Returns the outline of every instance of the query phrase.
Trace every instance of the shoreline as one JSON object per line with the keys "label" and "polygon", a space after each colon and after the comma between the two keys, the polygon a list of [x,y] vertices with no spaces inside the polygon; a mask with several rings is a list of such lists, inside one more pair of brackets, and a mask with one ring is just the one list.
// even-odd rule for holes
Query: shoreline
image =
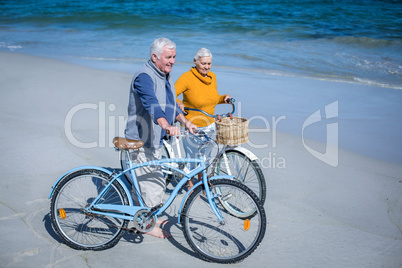
{"label": "shoreline", "polygon": [[[94,69],[52,59],[16,54],[0,54],[0,81],[1,95],[0,115],[2,150],[2,186],[0,192],[0,235],[5,242],[0,246],[0,259],[5,266],[20,267],[67,266],[71,267],[128,266],[135,261],[138,266],[168,266],[187,267],[189,262],[195,267],[217,267],[221,265],[204,262],[197,258],[187,244],[177,220],[181,197],[162,215],[170,218],[166,227],[174,238],[162,240],[151,236],[126,233],[116,246],[106,251],[76,251],[61,243],[51,226],[49,212],[49,194],[52,186],[63,173],[76,166],[91,165],[120,170],[118,155],[111,145],[111,137],[118,135],[118,126],[127,111],[129,84],[133,75],[120,72]],[[332,95],[328,98],[331,86],[319,96],[310,95],[305,103],[298,102],[303,94],[292,91],[293,81],[264,76],[270,86],[269,99],[250,100],[252,92],[235,91],[243,101],[239,112],[246,117],[256,116],[248,111],[268,107],[276,117],[276,121],[267,116],[270,128],[250,132],[251,144],[243,144],[256,155],[267,183],[267,199],[264,205],[268,219],[266,236],[255,252],[237,266],[307,267],[382,267],[401,267],[402,230],[402,165],[370,158],[341,149],[338,150],[339,161],[335,167],[325,163],[319,154],[313,155],[307,148],[325,153],[323,143],[301,138],[283,132],[286,126],[296,124],[298,129],[310,114],[339,97]],[[262,77],[255,76],[253,81],[246,80],[249,74],[221,72],[218,81],[224,88],[235,88],[250,84],[255,86],[254,90],[265,92],[260,86]],[[308,130],[321,134],[327,128],[324,124]],[[300,116],[294,117],[286,111],[288,104],[295,109],[292,113]],[[343,133],[341,121],[334,120],[329,123],[339,123],[339,134]],[[283,113],[290,118],[277,121]],[[318,86],[315,82],[308,81],[307,86]],[[74,139],[81,143],[81,148],[73,144]],[[334,114],[328,108],[325,115]],[[69,127],[72,136],[65,135]],[[340,118],[346,114],[339,109]],[[345,115],[353,115],[352,109]]]}
{"label": "shoreline", "polygon": [[[221,65],[217,65],[213,64],[213,69],[220,69],[224,72],[240,72],[260,74],[270,76],[278,77],[283,79],[290,78],[314,80],[335,83],[342,83],[360,86],[375,87],[393,90],[402,90],[402,84],[398,85],[384,84],[379,82],[356,78],[357,77],[346,79],[341,77],[323,76],[292,73],[283,71],[276,70],[249,68],[245,68]],[[17,54],[30,55],[37,57],[50,58],[73,64],[101,70],[118,71],[131,74],[136,70],[131,70],[131,66],[140,65],[148,59],[142,58],[108,58],[86,57],[64,56],[59,56],[55,55],[51,56],[47,56],[39,53],[35,54],[15,52]],[[176,61],[175,66],[185,66],[189,68],[194,64],[188,62],[180,61]],[[14,53],[14,52],[0,51],[6,53]]]}
{"label": "shoreline", "polygon": [[[402,121],[399,117],[402,112],[402,107],[398,104],[402,102],[402,91],[395,89],[328,81],[323,81],[307,78],[283,77],[250,71],[228,69],[217,66],[212,69],[218,76],[218,89],[221,94],[230,94],[237,99],[237,111],[234,115],[250,119],[250,128],[265,129],[270,132],[289,134],[302,139],[305,144],[309,140],[325,143],[330,143],[325,122],[337,124],[338,147],[344,150],[387,162],[402,164],[402,154],[394,149],[402,146],[402,141],[398,138],[402,132]],[[120,98],[113,98],[105,97],[95,102],[91,102],[95,97],[89,96],[85,101],[94,105],[112,105],[115,110],[105,109],[106,116],[113,116],[120,123],[115,132],[122,133],[125,126],[121,123],[122,117],[127,117],[126,110],[128,90],[131,79],[132,73],[100,68],[94,68],[65,61],[59,59],[40,57],[25,54],[0,52],[0,57],[31,57],[55,63],[60,62],[86,70],[116,73],[126,77],[126,84],[120,88],[114,89],[114,85],[110,82],[110,89],[118,90]],[[171,81],[176,81],[180,74],[188,70],[191,65],[179,63],[175,65],[172,75]],[[325,120],[327,106],[336,104],[335,118]],[[320,121],[306,127],[306,122],[316,112],[321,113],[313,116],[321,116]],[[224,104],[216,107],[216,113],[226,113],[229,109]],[[131,64],[133,71],[144,63],[139,61]],[[76,105],[82,101],[76,101]],[[73,108],[75,102],[71,102]]]}

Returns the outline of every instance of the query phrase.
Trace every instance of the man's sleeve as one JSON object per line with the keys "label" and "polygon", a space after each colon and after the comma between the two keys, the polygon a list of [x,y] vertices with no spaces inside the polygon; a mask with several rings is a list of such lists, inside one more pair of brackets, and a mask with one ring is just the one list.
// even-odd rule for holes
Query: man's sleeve
{"label": "man's sleeve", "polygon": [[156,97],[154,90],[154,84],[151,78],[148,74],[142,73],[137,76],[134,82],[134,89],[138,95],[143,105],[146,110],[150,115],[155,124],[157,124],[157,119],[162,117],[166,118],[165,114],[161,108],[158,100]]}
{"label": "man's sleeve", "polygon": [[181,109],[176,102],[176,113],[175,118],[177,118],[177,116],[183,113]]}

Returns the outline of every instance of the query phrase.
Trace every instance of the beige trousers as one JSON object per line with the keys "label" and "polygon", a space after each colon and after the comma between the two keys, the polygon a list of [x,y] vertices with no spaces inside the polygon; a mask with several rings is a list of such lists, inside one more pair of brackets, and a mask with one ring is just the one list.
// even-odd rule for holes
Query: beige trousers
{"label": "beige trousers", "polygon": [[[166,189],[166,181],[160,166],[151,165],[141,168],[135,169],[135,173],[137,177],[144,202],[147,207],[153,207],[161,203]],[[162,156],[162,148],[156,149],[152,149],[147,147],[143,147],[138,150],[134,150],[131,154],[131,158],[134,164],[146,162],[156,160],[160,160]],[[136,197],[136,193],[134,192],[134,197]]]}

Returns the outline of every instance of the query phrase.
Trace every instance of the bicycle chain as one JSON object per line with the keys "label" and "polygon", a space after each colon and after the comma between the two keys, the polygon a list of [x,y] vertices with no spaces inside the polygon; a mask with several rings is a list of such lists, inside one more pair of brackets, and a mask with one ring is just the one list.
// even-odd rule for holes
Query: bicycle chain
{"label": "bicycle chain", "polygon": [[[109,227],[120,228],[130,232],[131,233],[136,232],[137,234],[144,233],[138,230],[134,227],[129,228],[127,227],[118,226],[114,224],[107,223],[99,219],[94,217],[92,213],[85,213],[84,210],[81,211],[88,217],[94,220],[96,220],[100,221],[104,224]],[[158,209],[164,205],[162,204],[160,204],[154,207],[149,211],[148,215],[154,212]],[[98,216],[101,217],[105,218],[105,216]]]}

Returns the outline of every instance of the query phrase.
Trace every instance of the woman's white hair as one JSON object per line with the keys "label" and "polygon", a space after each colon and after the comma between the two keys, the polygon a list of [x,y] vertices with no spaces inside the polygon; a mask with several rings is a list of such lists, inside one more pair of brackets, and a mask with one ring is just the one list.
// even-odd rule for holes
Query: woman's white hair
{"label": "woman's white hair", "polygon": [[150,50],[150,56],[152,57],[153,54],[155,54],[159,60],[159,56],[163,53],[163,49],[165,46],[169,49],[174,49],[176,48],[176,44],[168,38],[162,37],[161,38],[155,39],[151,45]]}
{"label": "woman's white hair", "polygon": [[201,48],[197,50],[194,56],[194,60],[197,61],[199,58],[204,57],[211,57],[212,60],[212,55],[209,49],[205,48]]}

